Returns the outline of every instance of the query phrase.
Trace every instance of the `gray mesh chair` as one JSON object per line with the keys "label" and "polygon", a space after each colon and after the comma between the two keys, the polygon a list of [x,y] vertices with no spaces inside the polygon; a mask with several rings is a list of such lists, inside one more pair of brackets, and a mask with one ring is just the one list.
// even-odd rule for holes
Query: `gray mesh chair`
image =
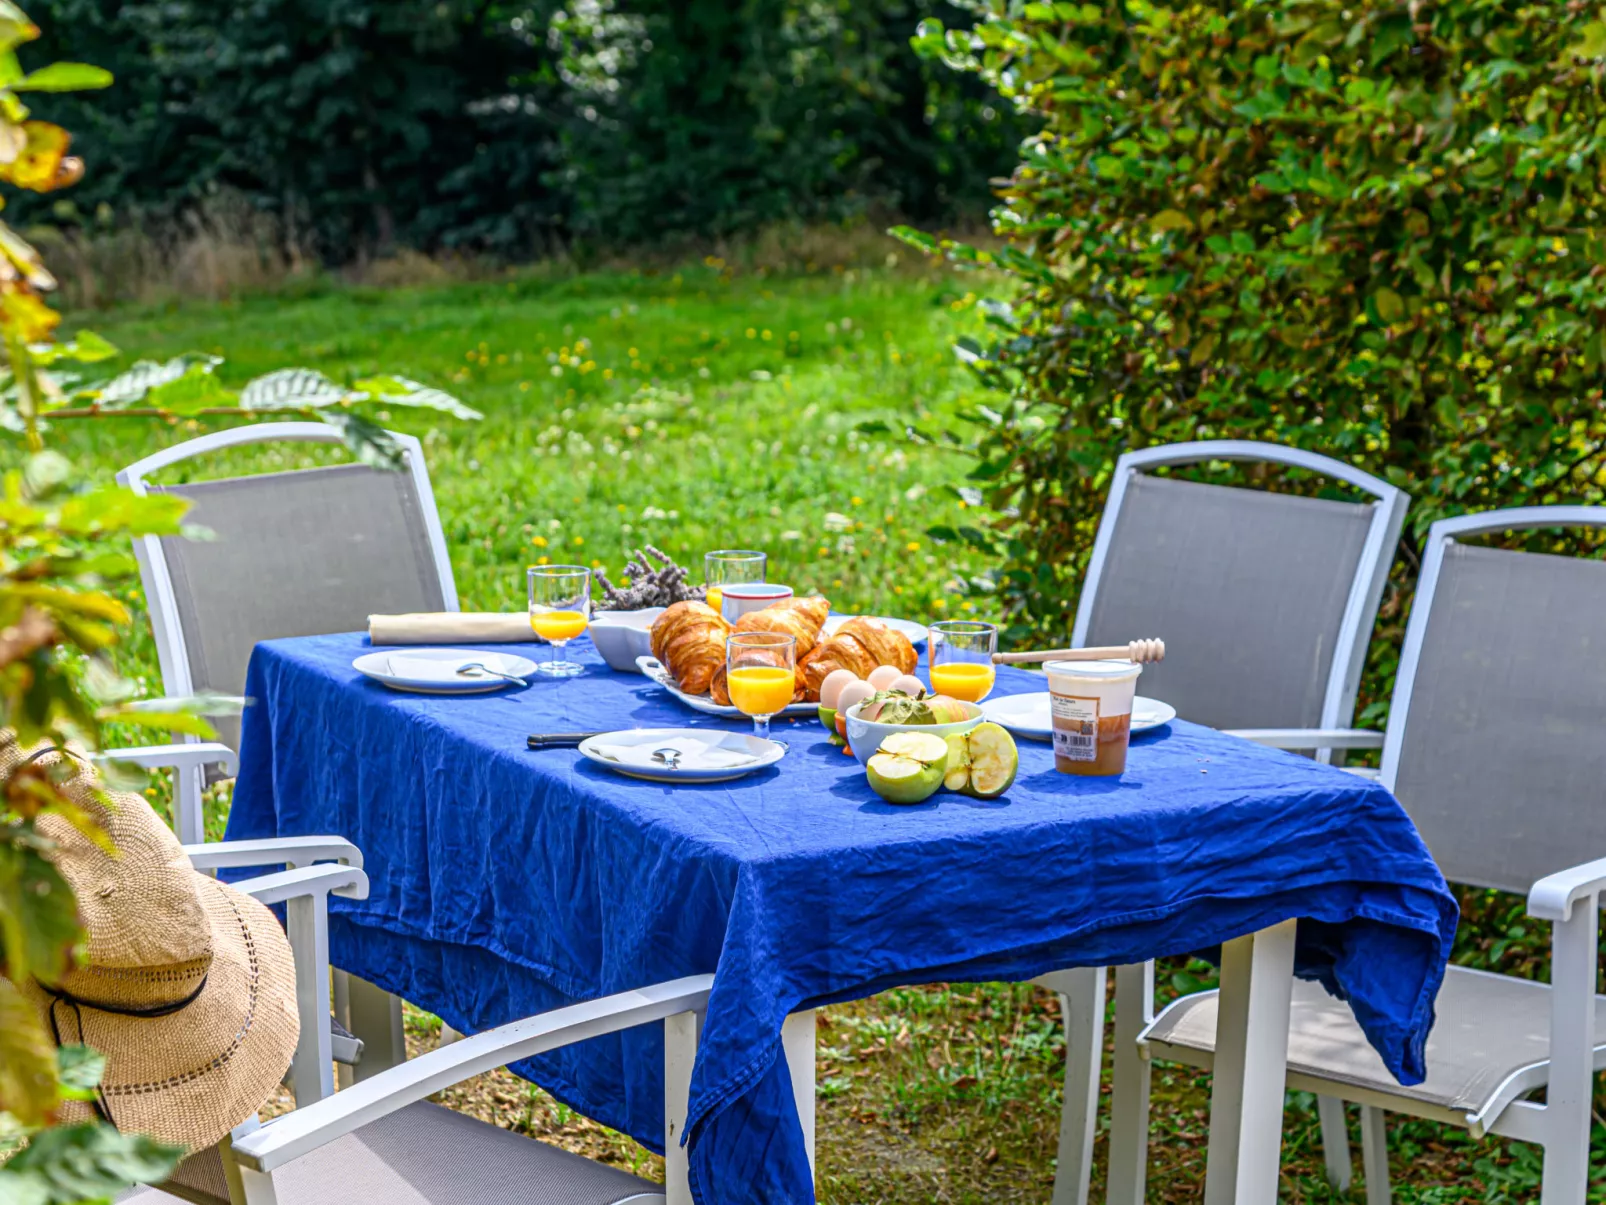
{"label": "gray mesh chair", "polygon": [[[609,1205],[691,1205],[685,1150],[680,1146],[699,1026],[714,977],[704,974],[554,1010],[444,1046],[313,1104],[261,1125],[249,1121],[219,1146],[190,1157],[162,1189],[144,1189],[125,1198],[121,1205],[170,1205],[175,1197],[202,1205]],[[427,1102],[429,1095],[500,1066],[607,1033],[657,1021],[665,1026],[666,1185],[659,1185]]]}
{"label": "gray mesh chair", "polygon": [[[1376,734],[1348,734],[1366,647],[1410,499],[1403,492],[1340,461],[1277,445],[1245,441],[1208,441],[1142,449],[1119,458],[1082,591],[1073,633],[1073,645],[1124,644],[1135,637],[1162,637],[1168,645],[1164,662],[1145,667],[1138,689],[1175,706],[1181,717],[1282,747],[1307,749],[1326,761],[1330,750],[1367,745]],[[1036,980],[1060,994],[1065,1020],[1068,1062],[1053,1205],[1086,1205],[1102,1058],[1106,971],[1083,967]],[[1153,470],[1216,460],[1266,463],[1308,470],[1367,495],[1368,501],[1333,501],[1152,476]],[[1152,970],[1143,966],[1117,969],[1117,1000],[1152,999]],[[1139,1168],[1136,1152],[1111,1147],[1111,1194],[1130,1193]],[[1136,1073],[1118,1036],[1115,1068],[1118,1076]],[[1335,1160],[1328,1169],[1335,1182],[1348,1183],[1348,1164]]]}
{"label": "gray mesh chair", "polygon": [[[232,447],[285,441],[340,442],[339,432],[322,423],[268,423],[212,433],[148,456],[117,474],[120,483],[137,493],[169,492],[192,500],[186,521],[212,530],[213,540],[147,537],[135,543],[166,693],[172,697],[204,692],[240,697],[252,648],[260,640],[364,629],[369,613],[457,610],[453,576],[421,448],[411,436],[393,435],[406,453],[407,471],[385,472],[360,463],[160,486],[149,479],[158,472]],[[189,771],[175,778],[175,827],[183,842],[202,840],[201,775]],[[215,722],[224,745],[238,748],[238,720],[223,717]]]}
{"label": "gray mesh chair", "polygon": [[[1361,1104],[1368,1202],[1379,1205],[1389,1199],[1383,1108],[1544,1146],[1544,1205],[1582,1205],[1586,1195],[1594,1072],[1606,1066],[1597,1026],[1606,1026],[1606,997],[1597,996],[1599,899],[1606,878],[1606,562],[1463,545],[1464,537],[1513,530],[1583,526],[1606,528],[1606,508],[1544,507],[1490,512],[1434,524],[1407,632],[1380,775],[1408,811],[1449,880],[1527,894],[1529,916],[1551,922],[1553,965],[1550,985],[1451,966],[1437,1001],[1437,1022],[1427,1045],[1428,1077],[1423,1084],[1405,1088],[1392,1079],[1357,1027],[1349,1008],[1314,984],[1295,983],[1288,1086]],[[1213,1063],[1216,997],[1212,991],[1178,999],[1142,1030],[1137,1043],[1143,1054],[1208,1068]],[[1147,1108],[1115,1107],[1127,1142],[1141,1148],[1147,1132]],[[1544,1104],[1527,1098],[1542,1089]]]}

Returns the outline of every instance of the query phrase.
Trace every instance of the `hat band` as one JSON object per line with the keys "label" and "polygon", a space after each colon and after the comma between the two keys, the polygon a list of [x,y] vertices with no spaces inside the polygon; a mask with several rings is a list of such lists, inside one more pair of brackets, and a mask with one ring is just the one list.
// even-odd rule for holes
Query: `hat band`
{"label": "hat band", "polygon": [[177,1013],[197,1000],[206,986],[207,976],[203,975],[200,982],[193,991],[183,998],[175,1002],[141,1008],[109,1004],[78,997],[64,990],[53,988],[40,983],[40,989],[57,1001],[114,1015],[145,1019],[161,1018]]}

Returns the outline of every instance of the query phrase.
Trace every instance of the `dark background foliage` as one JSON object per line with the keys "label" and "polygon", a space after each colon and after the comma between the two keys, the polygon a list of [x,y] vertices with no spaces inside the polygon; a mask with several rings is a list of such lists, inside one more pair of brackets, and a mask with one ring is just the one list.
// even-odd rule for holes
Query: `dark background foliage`
{"label": "dark background foliage", "polygon": [[[214,192],[228,189],[280,218],[284,232],[334,263],[403,245],[425,251],[457,247],[520,256],[581,240],[618,247],[680,234],[722,234],[788,218],[833,219],[875,208],[938,221],[986,210],[989,177],[1007,171],[1024,126],[979,80],[959,77],[916,56],[908,39],[939,0],[586,0],[566,7],[457,0],[155,0],[42,0],[32,13],[48,33],[38,55],[64,54],[111,68],[118,82],[93,98],[50,97],[40,111],[72,128],[92,170],[72,199],[79,217],[178,219]],[[45,203],[19,207],[29,219],[73,220]]]}
{"label": "dark background foliage", "polygon": [[[1020,638],[1066,634],[1115,458],[1130,447],[1211,438],[1257,439],[1306,448],[1361,466],[1413,495],[1404,550],[1364,693],[1377,720],[1387,698],[1420,537],[1442,516],[1505,506],[1604,501],[1606,429],[1602,371],[1606,352],[1606,195],[1605,27],[1579,4],[1534,5],[1523,0],[1221,0],[1184,4],[974,2],[975,31],[926,26],[918,42],[925,54],[991,83],[1044,120],[1007,184],[995,228],[1007,244],[993,254],[946,244],[951,259],[1004,271],[1016,286],[1007,300],[984,304],[997,338],[965,351],[1001,400],[979,413],[973,486],[995,509],[992,525],[938,533],[996,547],[1002,564],[997,583]],[[1317,493],[1323,482],[1218,464],[1202,471],[1208,479]],[[1579,551],[1552,531],[1522,538],[1528,547]],[[908,239],[935,252],[937,241],[907,231]]]}

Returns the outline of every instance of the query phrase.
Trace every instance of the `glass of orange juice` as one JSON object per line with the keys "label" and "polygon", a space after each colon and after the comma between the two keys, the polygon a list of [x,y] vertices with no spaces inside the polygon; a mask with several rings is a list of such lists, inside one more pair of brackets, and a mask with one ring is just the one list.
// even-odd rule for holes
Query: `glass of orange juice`
{"label": "glass of orange juice", "polygon": [[583,671],[578,663],[563,659],[563,649],[569,640],[585,632],[589,620],[592,571],[584,566],[568,565],[531,566],[528,570],[528,592],[530,623],[535,634],[550,643],[554,650],[552,660],[537,667],[537,673],[559,678],[576,676]]}
{"label": "glass of orange juice", "polygon": [[977,621],[939,621],[929,626],[928,647],[930,681],[934,693],[969,702],[979,702],[987,697],[994,685],[996,674],[991,657],[996,650],[997,629],[995,624]]}
{"label": "glass of orange juice", "polygon": [[722,587],[727,584],[756,583],[766,581],[767,556],[763,551],[726,549],[710,552],[705,555],[705,580],[707,584],[706,603],[717,612],[722,610]]}
{"label": "glass of orange juice", "polygon": [[732,633],[727,642],[727,687],[733,704],[742,712],[753,717],[755,736],[769,738],[769,720],[792,702],[795,691],[796,640],[794,636],[773,632]]}

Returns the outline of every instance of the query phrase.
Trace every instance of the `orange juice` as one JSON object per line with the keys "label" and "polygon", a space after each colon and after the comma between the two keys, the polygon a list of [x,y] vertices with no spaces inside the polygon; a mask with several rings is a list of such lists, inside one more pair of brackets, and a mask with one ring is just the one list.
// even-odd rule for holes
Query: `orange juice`
{"label": "orange juice", "polygon": [[728,689],[732,701],[741,712],[750,715],[772,715],[781,711],[792,702],[795,689],[794,671],[789,668],[766,666],[742,666],[728,672]]}
{"label": "orange juice", "polygon": [[929,672],[934,693],[969,702],[980,702],[990,693],[995,681],[995,670],[989,663],[949,662],[933,666]]}
{"label": "orange juice", "polygon": [[718,586],[709,586],[706,590],[706,604],[715,611],[720,611],[722,604],[722,589]]}
{"label": "orange juice", "polygon": [[588,620],[585,613],[577,610],[553,610],[531,613],[531,624],[533,631],[541,638],[550,641],[567,640],[580,635],[586,630]]}

